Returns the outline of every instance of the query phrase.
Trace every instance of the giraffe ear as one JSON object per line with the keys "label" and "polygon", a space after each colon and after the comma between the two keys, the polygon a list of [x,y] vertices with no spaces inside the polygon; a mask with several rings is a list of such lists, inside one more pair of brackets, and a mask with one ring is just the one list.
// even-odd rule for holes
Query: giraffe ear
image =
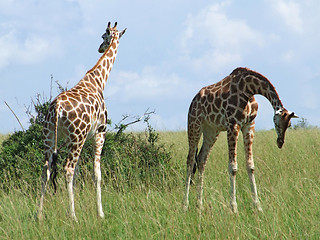
{"label": "giraffe ear", "polygon": [[125,32],[126,32],[127,28],[124,29],[124,30],[119,33],[119,40]]}
{"label": "giraffe ear", "polygon": [[290,118],[300,118],[293,112],[290,114]]}

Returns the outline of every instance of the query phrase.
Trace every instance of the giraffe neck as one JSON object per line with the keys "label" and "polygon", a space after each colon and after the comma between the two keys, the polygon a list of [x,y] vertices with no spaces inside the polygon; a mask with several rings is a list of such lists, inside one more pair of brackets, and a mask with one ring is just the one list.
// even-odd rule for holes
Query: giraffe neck
{"label": "giraffe neck", "polygon": [[240,87],[242,83],[243,84],[243,91],[244,93],[249,99],[254,95],[258,94],[263,96],[267,98],[271,104],[275,112],[279,110],[279,109],[283,109],[283,105],[276,90],[269,80],[264,76],[259,73],[256,72],[245,68],[237,68],[239,69],[235,69],[233,73],[239,74],[240,78],[240,82],[239,81]]}
{"label": "giraffe neck", "polygon": [[110,72],[112,68],[117,54],[117,50],[119,43],[119,37],[120,36],[116,35],[112,38],[110,45],[109,46],[97,62],[93,68],[88,71],[84,77],[79,83],[79,84],[83,84],[87,85],[90,84],[92,85],[99,90],[103,91]]}

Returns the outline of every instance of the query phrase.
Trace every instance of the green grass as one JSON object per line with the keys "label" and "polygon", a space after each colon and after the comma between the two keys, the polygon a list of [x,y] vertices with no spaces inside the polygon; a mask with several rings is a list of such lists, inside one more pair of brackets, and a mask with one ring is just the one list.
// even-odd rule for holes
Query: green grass
{"label": "green grass", "polygon": [[38,202],[40,187],[34,186],[39,189],[37,194],[14,189],[8,193],[0,193],[0,239],[195,239],[199,238],[206,239],[317,239],[320,235],[319,221],[320,217],[320,180],[319,173],[320,163],[318,155],[320,147],[320,132],[317,128],[312,130],[289,130],[283,150],[276,147],[276,135],[274,131],[258,131],[254,142],[255,174],[260,198],[263,209],[263,213],[257,213],[253,210],[252,205],[249,182],[246,174],[242,138],[239,139],[238,152],[237,197],[239,213],[235,215],[229,210],[229,177],[227,171],[228,162],[226,134],[221,134],[211,153],[206,166],[204,193],[204,210],[200,219],[195,207],[196,197],[196,186],[191,186],[189,210],[185,213],[182,209],[182,202],[184,191],[184,181],[186,168],[187,142],[186,132],[169,132],[161,133],[161,141],[171,147],[173,174],[161,187],[157,184],[146,187],[141,184],[131,188],[126,185],[120,191],[113,188],[110,183],[104,182],[102,194],[103,207],[106,217],[103,221],[97,218],[95,200],[95,192],[92,182],[88,181],[84,186],[78,186],[75,190],[76,213],[78,218],[78,223],[71,221],[67,214],[68,206],[67,194],[64,184],[60,184],[58,193],[54,195],[49,193],[46,197],[44,209],[45,218],[41,223],[34,220]]}

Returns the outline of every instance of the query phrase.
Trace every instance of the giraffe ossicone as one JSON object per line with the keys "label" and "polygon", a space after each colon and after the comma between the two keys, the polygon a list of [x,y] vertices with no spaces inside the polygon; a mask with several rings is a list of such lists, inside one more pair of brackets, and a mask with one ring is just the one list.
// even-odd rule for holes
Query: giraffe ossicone
{"label": "giraffe ossicone", "polygon": [[103,218],[104,214],[101,201],[101,177],[100,160],[102,148],[105,140],[105,132],[107,124],[107,111],[104,100],[103,92],[106,82],[115,60],[119,43],[120,37],[125,33],[126,29],[119,31],[116,29],[117,23],[112,28],[110,21],[107,26],[106,32],[102,35],[103,41],[98,50],[102,55],[97,62],[73,88],[60,94],[51,102],[45,121],[43,130],[44,138],[44,148],[45,162],[43,167],[42,180],[42,187],[38,214],[38,218],[41,219],[43,214],[44,197],[48,181],[51,175],[56,189],[55,180],[58,149],[57,142],[60,137],[64,138],[64,143],[69,151],[65,166],[67,187],[68,191],[71,217],[76,220],[74,204],[73,181],[75,167],[77,164],[83,146],[87,138],[92,135],[95,140],[94,172],[97,198],[97,208],[98,216]]}
{"label": "giraffe ossicone", "polygon": [[[238,168],[237,163],[237,142],[240,130],[242,131],[246,158],[246,167],[250,182],[252,195],[253,203],[257,210],[262,211],[258,196],[254,173],[254,165],[252,147],[255,125],[254,120],[257,114],[258,106],[253,95],[260,94],[267,98],[271,104],[274,110],[274,122],[277,135],[277,146],[281,149],[284,143],[286,130],[291,125],[290,120],[297,117],[294,113],[285,109],[274,87],[267,78],[260,74],[247,68],[236,68],[233,72],[222,80],[214,84],[202,88],[196,95],[191,102],[188,114],[188,134],[189,150],[187,160],[187,167],[186,186],[184,200],[184,208],[187,209],[189,202],[189,197],[190,183],[196,170],[198,169],[198,199],[197,204],[200,209],[202,208],[203,182],[205,165],[209,154],[221,131],[227,131],[227,135],[229,155],[230,192],[231,198],[230,202],[231,210],[236,213],[238,211],[236,199],[236,173]],[[201,136],[203,136],[203,142],[200,150],[198,153],[198,146]]]}

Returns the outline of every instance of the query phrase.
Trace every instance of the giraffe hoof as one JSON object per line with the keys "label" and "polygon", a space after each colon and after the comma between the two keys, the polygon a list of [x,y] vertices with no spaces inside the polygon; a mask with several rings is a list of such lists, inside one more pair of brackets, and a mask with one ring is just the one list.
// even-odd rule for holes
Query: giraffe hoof
{"label": "giraffe hoof", "polygon": [[255,206],[255,210],[259,212],[263,212],[263,210],[261,206],[260,202],[257,202],[253,205]]}
{"label": "giraffe hoof", "polygon": [[196,205],[196,206],[198,210],[199,212],[200,210],[200,212],[204,210],[204,208],[202,202],[198,202]]}
{"label": "giraffe hoof", "polygon": [[232,213],[237,214],[238,212],[237,203],[231,202],[230,205],[231,205],[231,209]]}
{"label": "giraffe hoof", "polygon": [[183,204],[183,210],[186,212],[188,209],[188,202],[184,203]]}
{"label": "giraffe hoof", "polygon": [[101,219],[104,219],[105,217],[104,213],[102,212],[98,214]]}
{"label": "giraffe hoof", "polygon": [[43,219],[43,214],[41,213],[36,213],[34,216],[35,220],[38,221],[42,221]]}

